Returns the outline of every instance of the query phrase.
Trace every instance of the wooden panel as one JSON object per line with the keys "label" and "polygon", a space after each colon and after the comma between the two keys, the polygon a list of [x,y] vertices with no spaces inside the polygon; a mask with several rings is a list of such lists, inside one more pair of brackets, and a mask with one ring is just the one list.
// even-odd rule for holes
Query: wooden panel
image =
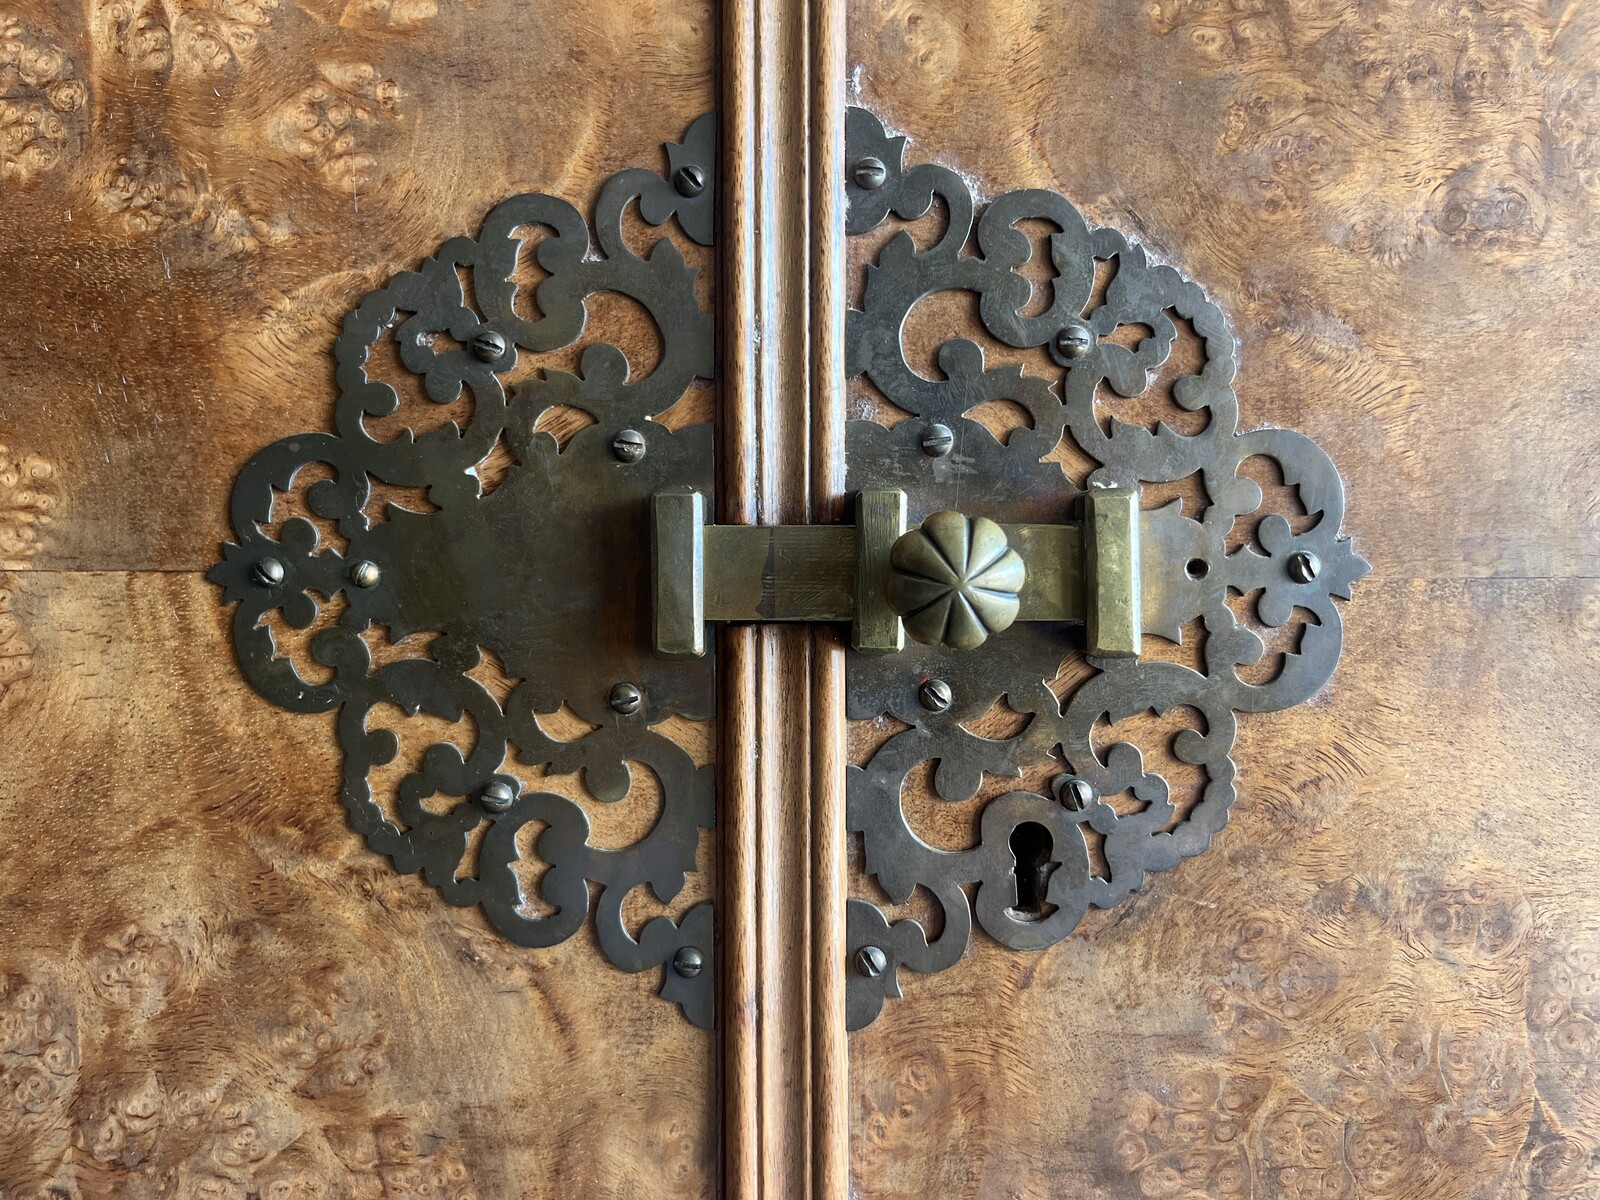
{"label": "wooden panel", "polygon": [[1380,574],[1422,577],[1594,575],[1600,570],[1600,430],[1579,417],[1597,395],[1587,353],[1598,294],[1595,171],[1600,162],[1600,114],[1593,75],[1600,15],[1583,6],[1469,0],[1448,10],[1396,0],[1321,6],[1162,0],[1133,12],[1108,0],[1061,0],[1049,6],[924,3],[852,7],[851,66],[862,102],[913,139],[912,156],[937,158],[976,178],[988,194],[1032,185],[1065,191],[1093,222],[1117,226],[1205,287],[1229,315],[1241,346],[1238,385],[1243,421],[1300,428],[1330,451],[1350,484],[1349,525]]}
{"label": "wooden panel", "polygon": [[[934,978],[901,972],[906,995],[850,1043],[854,1186],[863,1197],[1248,1196],[1579,1197],[1600,1189],[1596,987],[1600,987],[1600,858],[1585,802],[1600,763],[1600,520],[1600,436],[1586,414],[1596,392],[1588,346],[1600,304],[1595,258],[1600,122],[1594,83],[1600,16],[1577,5],[1156,3],[969,6],[940,1],[851,8],[854,97],[911,137],[913,159],[935,158],[974,176],[988,194],[1032,185],[1065,191],[1094,222],[1118,226],[1206,287],[1235,323],[1242,422],[1301,428],[1330,452],[1350,484],[1346,527],[1375,568],[1347,607],[1347,655],[1328,690],[1304,707],[1240,721],[1240,802],[1209,852],[1147,882],[1144,894],[1038,955],[1007,952],[979,933],[964,962]],[[914,355],[954,332],[955,307],[908,328]],[[906,804],[925,817],[939,803],[918,792]]]}
{"label": "wooden panel", "polygon": [[715,105],[711,74],[716,28],[709,6],[694,1],[654,5],[378,0],[374,4],[224,0],[202,8],[133,0],[116,4],[10,6],[0,38],[33,66],[3,66],[6,101],[63,133],[3,176],[6,210],[0,241],[13,283],[0,290],[1,441],[50,460],[62,492],[55,526],[37,565],[117,569],[203,569],[226,534],[227,494],[234,469],[265,443],[326,425],[333,405],[331,342],[353,301],[400,269],[413,269],[448,236],[475,232],[493,204],[520,191],[550,191],[588,211],[599,182],[618,168],[660,163],[659,146]]}
{"label": "wooden panel", "polygon": [[[715,1040],[654,995],[655,975],[625,976],[605,962],[589,929],[551,951],[519,950],[364,848],[340,809],[333,718],[284,714],[252,693],[237,674],[219,592],[200,578],[224,539],[231,479],[248,456],[276,438],[328,426],[334,393],[330,348],[340,320],[362,292],[477,225],[493,203],[522,190],[551,191],[587,210],[602,178],[625,165],[658,165],[660,145],[713,105],[714,19],[707,5],[404,0],[375,3],[24,3],[0,11],[0,253],[8,264],[0,295],[0,675],[0,796],[7,897],[0,914],[0,1196],[403,1196],[712,1195],[717,1175]],[[590,805],[598,837],[626,838],[654,803],[644,791],[617,806]],[[593,338],[625,341],[639,332],[637,315],[599,300],[590,315]],[[669,909],[675,916],[714,889],[715,848],[705,839],[699,875]],[[636,894],[626,912],[634,929],[653,907]],[[683,729],[704,762],[710,730]],[[585,796],[572,778],[545,785]]]}
{"label": "wooden panel", "polygon": [[[1351,653],[1330,693],[1306,706],[1240,725],[1241,801],[1208,852],[1154,879],[1125,909],[1092,913],[1066,942],[1038,954],[1011,953],[979,934],[964,961],[935,978],[902,973],[907,996],[851,1041],[854,1166],[863,1196],[986,1195],[1003,1180],[1017,1195],[1292,1195],[1295,1177],[1308,1195],[1465,1196],[1476,1180],[1500,1179],[1508,1196],[1543,1195],[1528,1174],[1600,1139],[1594,1070],[1600,859],[1584,797],[1594,768],[1593,709],[1600,696],[1600,587],[1591,581],[1373,583],[1348,611],[1353,645],[1384,645],[1384,653]],[[1484,629],[1522,628],[1518,657],[1484,669]]]}
{"label": "wooden panel", "polygon": [[[711,1038],[657,998],[649,976],[622,976],[603,959],[589,929],[553,950],[523,951],[498,938],[476,912],[452,909],[416,877],[402,877],[347,829],[340,806],[331,716],[301,717],[270,708],[233,675],[226,618],[211,587],[188,573],[85,573],[15,572],[11,606],[32,644],[33,674],[8,688],[0,753],[6,826],[7,902],[0,910],[0,1058],[8,1085],[0,1095],[0,1181],[20,1197],[49,1182],[85,1195],[170,1196],[173,1179],[192,1179],[196,1194],[264,1194],[279,1177],[302,1182],[305,1195],[570,1195],[570,1181],[593,1180],[642,1196],[710,1195],[715,1177]],[[671,910],[705,896],[703,878]]]}

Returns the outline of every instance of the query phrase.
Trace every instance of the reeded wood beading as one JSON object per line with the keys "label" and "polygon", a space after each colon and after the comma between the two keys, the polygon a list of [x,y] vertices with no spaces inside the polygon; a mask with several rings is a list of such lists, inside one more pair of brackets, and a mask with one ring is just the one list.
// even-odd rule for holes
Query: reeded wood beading
{"label": "reeded wood beading", "polygon": [[[843,1196],[845,1188],[843,987],[843,769],[842,650],[831,632],[769,627],[731,627],[722,634],[723,705],[721,818],[725,850],[722,910],[723,1186],[728,1197]],[[723,9],[724,233],[723,389],[721,522],[791,524],[838,517],[842,495],[842,188],[843,4],[789,3],[733,4]]]}

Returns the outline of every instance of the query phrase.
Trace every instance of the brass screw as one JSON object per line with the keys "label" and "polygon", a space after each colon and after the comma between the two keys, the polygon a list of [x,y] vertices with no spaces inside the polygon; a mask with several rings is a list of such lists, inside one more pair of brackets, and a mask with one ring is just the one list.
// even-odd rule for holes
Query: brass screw
{"label": "brass screw", "polygon": [[631,715],[637,712],[642,705],[643,695],[639,688],[632,683],[624,682],[614,686],[610,693],[609,702],[612,709],[622,715]]}
{"label": "brass screw", "polygon": [[672,965],[675,972],[683,978],[695,978],[703,971],[704,959],[700,950],[692,946],[680,948],[676,953],[672,961]]}
{"label": "brass screw", "polygon": [[506,350],[506,342],[502,335],[492,330],[481,331],[473,340],[472,347],[474,354],[481,362],[488,363],[496,361],[502,357]]}
{"label": "brass screw", "polygon": [[923,707],[929,711],[937,713],[947,710],[953,702],[953,693],[949,684],[941,679],[934,678],[924,681],[919,688],[919,698]]}
{"label": "brass screw", "polygon": [[702,193],[705,186],[705,172],[697,165],[689,164],[677,169],[673,178],[674,188],[684,197],[691,198]]}
{"label": "brass screw", "polygon": [[1095,790],[1086,780],[1074,777],[1065,780],[1058,786],[1057,793],[1059,800],[1071,811],[1082,812],[1095,800]]}
{"label": "brass screw", "polygon": [[376,586],[380,579],[381,573],[379,567],[373,562],[365,560],[355,562],[350,569],[349,576],[353,584],[359,588],[366,589]]}
{"label": "brass screw", "polygon": [[516,798],[516,791],[505,781],[496,779],[485,786],[480,796],[480,805],[491,813],[500,813],[510,809]]}
{"label": "brass screw", "polygon": [[867,190],[875,190],[883,186],[887,178],[887,170],[883,161],[875,157],[868,156],[856,162],[851,173],[857,186]]}
{"label": "brass screw", "polygon": [[887,956],[881,948],[873,945],[860,947],[855,956],[855,961],[858,971],[867,978],[875,978],[883,974],[888,964]]}
{"label": "brass screw", "polygon": [[264,587],[272,587],[281,583],[285,576],[285,568],[280,560],[270,557],[264,557],[256,562],[251,569],[251,578],[258,585]]}
{"label": "brass screw", "polygon": [[1321,564],[1317,555],[1308,551],[1298,551],[1290,556],[1287,563],[1287,570],[1292,579],[1301,584],[1307,584],[1315,581],[1320,573]]}
{"label": "brass screw", "polygon": [[1091,330],[1081,324],[1074,323],[1066,326],[1056,336],[1056,349],[1060,356],[1069,360],[1081,359],[1087,355],[1095,340]]}
{"label": "brass screw", "polygon": [[953,447],[953,432],[948,426],[941,423],[935,423],[927,426],[923,432],[920,445],[924,453],[930,457],[938,458],[948,455]]}
{"label": "brass screw", "polygon": [[639,431],[629,428],[619,432],[612,441],[612,449],[616,458],[625,463],[637,463],[646,453],[646,443],[643,435]]}

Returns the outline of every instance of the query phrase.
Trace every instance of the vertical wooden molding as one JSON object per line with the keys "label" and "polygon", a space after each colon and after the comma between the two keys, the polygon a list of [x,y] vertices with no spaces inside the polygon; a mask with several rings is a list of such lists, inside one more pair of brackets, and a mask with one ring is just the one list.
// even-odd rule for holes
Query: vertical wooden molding
{"label": "vertical wooden molding", "polygon": [[812,781],[811,968],[811,1127],[812,1195],[818,1198],[846,1196],[848,1177],[848,1124],[845,977],[845,906],[846,902],[845,805],[844,634],[837,628],[827,627],[816,630],[812,666],[811,777]]}
{"label": "vertical wooden molding", "polygon": [[812,0],[809,177],[811,220],[810,255],[810,356],[812,389],[810,397],[810,454],[812,521],[831,524],[844,518],[844,338],[846,305],[845,254],[844,136],[846,31],[844,0]]}
{"label": "vertical wooden molding", "polygon": [[[717,899],[719,998],[722,1194],[728,1200],[753,1200],[760,1195],[758,1110],[760,1082],[758,1073],[756,815],[760,800],[757,631],[750,627],[728,627],[721,631],[719,653],[718,833],[721,858]],[[720,202],[718,240],[722,269],[718,288],[720,393],[717,521],[748,524],[757,518],[757,454],[759,426],[751,332],[754,327],[756,212],[753,201],[756,138],[755,69],[756,22],[753,0],[732,0],[722,6]]]}
{"label": "vertical wooden molding", "polygon": [[721,684],[718,812],[721,867],[718,891],[718,951],[715,962],[721,981],[716,1023],[720,1033],[723,1166],[723,1195],[731,1200],[752,1200],[759,1195],[757,1108],[759,1101],[757,979],[756,813],[761,791],[757,760],[760,662],[756,627],[727,627],[721,639],[719,666]]}
{"label": "vertical wooden molding", "polygon": [[[820,628],[814,632],[811,685],[811,1135],[812,1195],[819,1199],[847,1196],[848,1190],[848,1078],[845,983],[846,916],[845,657],[843,635],[840,629]],[[845,267],[844,135],[846,16],[844,0],[811,0],[810,173],[810,458],[812,519],[818,523],[842,520],[844,513],[844,373]]]}
{"label": "vertical wooden molding", "polygon": [[[720,947],[724,1197],[845,1196],[844,883],[843,644],[837,630],[728,628],[722,638]],[[740,523],[837,521],[843,513],[843,167],[844,14],[842,0],[732,0],[723,8],[721,298],[722,401],[719,521]]]}
{"label": "vertical wooden molding", "polygon": [[[723,848],[721,919],[724,1196],[732,1198],[812,1196],[812,1026],[810,634],[804,627],[728,629],[723,636],[720,825]],[[800,524],[810,518],[811,467],[810,248],[810,12],[805,0],[732,0],[723,8],[723,246],[721,484],[719,522]]]}

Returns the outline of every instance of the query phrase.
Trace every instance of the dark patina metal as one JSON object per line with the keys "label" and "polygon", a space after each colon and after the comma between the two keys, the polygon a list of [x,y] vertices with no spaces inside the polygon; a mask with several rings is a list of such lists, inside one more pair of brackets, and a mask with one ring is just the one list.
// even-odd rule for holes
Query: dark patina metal
{"label": "dark patina metal", "polygon": [[[630,931],[621,919],[625,896],[646,885],[663,903],[674,899],[695,864],[698,830],[714,824],[712,773],[652,726],[675,714],[708,719],[713,709],[713,668],[708,660],[668,661],[650,652],[650,494],[672,484],[713,492],[712,429],[646,424],[714,370],[713,321],[695,297],[695,272],[666,237],[640,257],[623,238],[623,215],[630,206],[652,227],[671,222],[701,246],[713,241],[715,125],[707,115],[667,148],[668,172],[628,169],[606,181],[595,204],[593,237],[580,212],[565,201],[536,193],[509,199],[490,212],[478,238],[454,237],[433,257],[361,299],[338,337],[335,432],[297,435],[264,449],[240,472],[231,501],[234,538],[208,576],[237,604],[232,629],[242,671],[264,697],[295,712],[334,712],[345,757],[342,799],[353,827],[403,872],[420,872],[452,905],[478,905],[501,934],[525,947],[552,946],[576,933],[592,909],[601,950],[625,971],[662,969],[662,992],[700,1026],[713,1022],[712,911],[709,901]],[[662,815],[638,843],[609,850],[592,845],[584,807],[554,792],[527,790],[499,769],[506,757],[557,776],[577,772],[602,804],[629,794],[632,762],[650,768],[661,782]],[[557,350],[584,338],[587,298],[605,291],[632,297],[651,314],[661,338],[659,363],[638,379],[621,348],[596,340],[583,349],[578,373],[540,369],[509,389],[501,380],[523,354]],[[470,418],[380,441],[363,422],[396,411],[397,391],[367,374],[368,351],[392,331],[403,367],[421,378],[428,400],[443,405],[470,396]],[[368,717],[379,704],[477,726],[471,750],[435,742],[391,797],[374,797],[368,775],[398,753],[396,734]],[[311,654],[333,677],[313,684],[280,656],[264,617],[273,609],[293,628],[313,625],[322,601],[343,596],[344,612],[312,641]],[[275,493],[291,491],[297,472],[316,463],[331,476],[308,489],[308,507],[349,545],[324,545],[313,522],[293,517],[271,536]],[[537,887],[551,914],[530,913],[515,870],[518,830],[542,822],[533,852],[549,866]],[[425,655],[376,664],[364,635],[382,625],[394,642],[416,632],[431,635]],[[534,425],[553,406],[578,407],[596,420],[562,446]],[[528,231],[539,230],[536,306],[520,303],[513,275]],[[373,483],[425,490],[432,512],[371,505]],[[596,728],[569,741],[546,734],[536,718],[567,705]],[[468,673],[491,652],[516,684],[504,703]],[[514,462],[487,495],[476,469],[502,443]],[[650,454],[618,455],[617,439],[650,428]],[[665,971],[692,951],[704,969]],[[467,861],[469,840],[481,832],[475,863]],[[619,680],[635,691],[618,704]]]}
{"label": "dark patina metal", "polygon": [[[1234,713],[1278,710],[1308,698],[1329,678],[1339,654],[1342,628],[1335,603],[1369,568],[1339,535],[1344,493],[1333,464],[1309,438],[1277,428],[1240,432],[1233,388],[1234,342],[1224,316],[1198,287],[1114,230],[1090,227],[1065,197],[1041,189],[1002,193],[979,214],[966,181],[942,165],[904,166],[905,139],[889,136],[871,113],[848,111],[846,161],[884,163],[882,180],[846,176],[849,233],[866,234],[891,218],[917,220],[941,200],[947,220],[941,237],[921,250],[904,231],[887,241],[867,273],[860,308],[847,314],[847,368],[915,418],[891,428],[853,420],[847,430],[847,487],[903,489],[912,526],[945,508],[1003,523],[1068,523],[1084,498],[1047,455],[1065,435],[1098,463],[1088,486],[1131,490],[1200,473],[1209,503],[1200,521],[1185,516],[1177,503],[1139,515],[1145,561],[1167,564],[1122,588],[1123,608],[1106,608],[1101,620],[1135,620],[1108,641],[1136,651],[1140,632],[1177,641],[1185,623],[1198,618],[1206,628],[1205,671],[1136,657],[1090,656],[1085,681],[1059,701],[1046,684],[1082,642],[1084,625],[1023,620],[991,635],[977,652],[917,643],[894,655],[851,654],[846,691],[851,718],[893,716],[909,725],[849,773],[849,828],[864,838],[865,865],[893,904],[906,903],[920,884],[940,902],[945,920],[936,938],[914,919],[891,920],[866,900],[849,902],[847,956],[872,946],[888,956],[885,971],[848,975],[848,1023],[859,1029],[899,990],[898,967],[929,973],[956,963],[975,923],[1012,949],[1041,949],[1069,934],[1090,906],[1114,906],[1156,872],[1204,849],[1234,803]],[[988,367],[977,343],[955,335],[937,352],[941,378],[927,379],[906,363],[900,338],[908,313],[924,297],[946,289],[975,293],[985,332],[1009,347],[1043,349],[1062,371],[1055,379],[1023,374],[1016,366]],[[931,759],[937,798],[958,803],[976,794],[983,774],[1018,776],[1026,766],[1060,762],[1054,796],[1017,790],[986,802],[974,848],[950,853],[922,842],[901,813],[907,774]],[[1186,705],[1202,713],[1205,727],[1181,732],[1172,751],[1208,776],[1199,802],[1182,815],[1131,743],[1097,747],[1090,738],[1096,722]],[[1210,417],[1203,431],[1188,436],[1163,424],[1152,430],[1097,413],[1096,394],[1136,397],[1169,354],[1178,331],[1170,313],[1190,323],[1204,343],[1205,365],[1174,388],[1178,405]],[[1316,617],[1276,678],[1258,687],[1240,679],[1236,669],[1262,657],[1263,641],[1235,618],[1226,598],[1259,590],[1261,623],[1282,626],[1297,606]],[[1281,515],[1262,515],[1255,535],[1263,550],[1224,545],[1236,519],[1258,513],[1263,493],[1239,468],[1256,454],[1274,460],[1315,521],[1298,534]],[[1049,306],[1037,312],[1025,267],[1033,249],[1018,223],[1031,220],[1051,224]],[[1012,738],[982,738],[965,727],[1003,696],[1029,723]],[[994,399],[1011,401],[1030,417],[1002,443],[966,413]],[[955,452],[931,459],[920,442],[930,421],[953,430]],[[1023,863],[1013,840],[1022,826],[1046,839],[1041,862]],[[1107,338],[1129,324],[1154,331],[1130,349]],[[1102,301],[1091,302],[1097,262],[1115,268]],[[1099,837],[1108,871],[1092,868],[1087,831]],[[941,683],[940,703],[927,703],[933,681]]]}
{"label": "dark patina metal", "polygon": [[925,428],[921,441],[921,446],[924,452],[931,457],[944,457],[954,449],[954,437],[949,427],[939,423],[932,423]]}
{"label": "dark patina metal", "polygon": [[681,978],[692,979],[698,977],[704,969],[705,957],[700,948],[689,946],[678,950],[672,960],[673,969]]}
{"label": "dark patina metal", "polygon": [[250,581],[260,587],[271,588],[282,583],[285,577],[285,569],[283,563],[276,558],[268,556],[260,559],[251,566],[249,574]]}
{"label": "dark patina metal", "polygon": [[[702,1026],[713,1020],[712,904],[628,930],[622,901],[639,886],[670,902],[694,865],[699,830],[713,825],[712,772],[652,727],[675,715],[708,719],[714,704],[707,620],[850,620],[854,625],[847,691],[851,718],[896,717],[907,725],[849,774],[849,822],[888,901],[903,904],[920,884],[944,907],[940,935],[858,899],[848,907],[848,1023],[860,1028],[899,990],[898,967],[941,971],[962,956],[974,923],[1013,949],[1041,949],[1211,841],[1234,801],[1234,713],[1283,709],[1321,688],[1340,654],[1339,597],[1368,569],[1339,534],[1344,493],[1330,460],[1304,436],[1272,428],[1239,433],[1231,331],[1200,289],[1050,191],[1006,192],[979,213],[966,182],[943,166],[903,166],[904,141],[856,108],[847,117],[849,233],[921,217],[942,200],[946,231],[922,251],[903,232],[883,245],[847,324],[848,368],[916,418],[890,428],[856,420],[846,433],[853,526],[715,526],[711,428],[653,422],[713,369],[712,319],[695,300],[695,273],[665,237],[641,257],[622,238],[624,210],[709,246],[715,198],[713,121],[702,117],[668,153],[666,171],[624,170],[601,188],[591,232],[573,206],[544,195],[517,196],[491,211],[477,240],[462,237],[360,301],[339,336],[335,432],[291,437],[263,451],[242,470],[232,498],[235,538],[208,576],[226,590],[241,667],[258,692],[294,712],[333,712],[345,757],[342,802],[369,845],[525,947],[557,944],[593,915],[601,950],[623,970],[660,970],[663,993]],[[978,344],[956,336],[939,348],[937,380],[911,370],[899,339],[913,305],[944,289],[975,293],[986,333],[1009,347],[1040,348],[1061,372],[1052,379],[987,365]],[[972,850],[943,852],[918,839],[899,807],[907,775],[930,759],[938,798],[969,800],[983,778],[1059,762],[1047,794],[1019,789],[986,802]],[[652,829],[630,847],[592,847],[583,806],[501,771],[507,759],[557,775],[578,773],[601,804],[627,796],[634,762],[660,778],[663,811]],[[505,385],[520,356],[580,343],[590,295],[632,296],[652,315],[662,342],[657,366],[638,379],[618,346],[585,345],[576,373],[543,368]],[[1183,706],[1204,718],[1174,740],[1173,754],[1207,776],[1199,801],[1183,813],[1131,743],[1094,744],[1096,723]],[[1095,411],[1102,398],[1138,396],[1170,352],[1178,330],[1173,313],[1203,340],[1205,365],[1174,387],[1176,403],[1209,419],[1198,433],[1131,425]],[[465,422],[378,440],[364,422],[396,411],[397,392],[365,371],[370,348],[388,335],[433,404],[473,401]],[[474,746],[433,743],[390,796],[374,796],[369,776],[398,753],[397,736],[371,716],[380,705],[476,726]],[[1251,685],[1236,670],[1261,658],[1263,641],[1233,615],[1227,596],[1258,592],[1261,623],[1281,627],[1298,607],[1314,617],[1275,679]],[[306,629],[335,597],[344,608],[310,645],[331,679],[313,683],[277,652],[267,615]],[[1254,455],[1273,459],[1313,520],[1302,531],[1261,508],[1262,492],[1239,468]],[[314,463],[328,476],[306,490],[308,510],[345,544],[329,546],[303,517],[273,525],[274,497]],[[1191,620],[1205,627],[1204,671],[1139,657],[1144,635],[1175,641]],[[1022,221],[1052,224],[1050,304],[1035,313]],[[1196,474],[1210,503],[1196,520],[1176,504],[1140,512],[1140,488]],[[518,830],[536,821],[546,915],[531,914],[515,868]],[[533,228],[549,231],[537,245],[537,320],[521,315],[513,272]],[[1029,419],[1002,443],[967,413],[996,399],[1020,406]],[[1047,456],[1066,435],[1099,464],[1081,493]],[[1002,697],[1028,721],[1013,737],[983,738],[967,727]],[[563,446],[534,428],[541,413],[562,405],[594,417]],[[381,626],[391,641],[426,634],[426,653],[374,663],[370,636]],[[566,706],[595,728],[568,741],[546,733],[537,719]],[[1047,685],[1068,655],[1087,653],[1082,684],[1059,700]],[[373,485],[425,490],[430,512],[372,502]],[[503,701],[472,674],[490,654],[513,683]],[[478,467],[502,448],[512,463],[486,492]],[[1255,543],[1228,548],[1236,519],[1255,518]],[[1130,348],[1109,338],[1124,325],[1152,330]],[[1097,262],[1114,268],[1101,300],[1091,302]],[[928,643],[907,645],[897,611]]]}
{"label": "dark patina metal", "polygon": [[856,161],[852,171],[852,177],[859,187],[870,190],[883,186],[887,176],[886,166],[882,160],[870,156]]}

